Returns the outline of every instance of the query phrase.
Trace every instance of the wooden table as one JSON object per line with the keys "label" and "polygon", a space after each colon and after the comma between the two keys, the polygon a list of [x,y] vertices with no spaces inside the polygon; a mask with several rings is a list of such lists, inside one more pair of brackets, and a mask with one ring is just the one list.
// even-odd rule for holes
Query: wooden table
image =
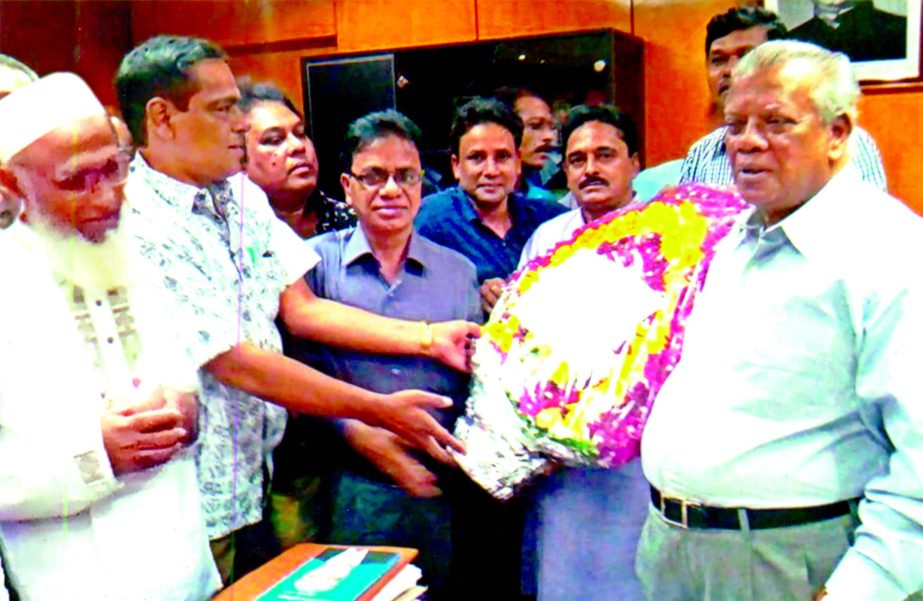
{"label": "wooden table", "polygon": [[[304,543],[293,547],[223,590],[214,597],[212,601],[251,601],[255,599],[311,558],[330,548],[348,548],[348,546]],[[400,559],[385,575],[359,597],[359,601],[370,601],[379,590],[405,566],[413,560],[418,553],[417,549],[377,546],[362,546],[361,548],[377,551],[400,553]]]}

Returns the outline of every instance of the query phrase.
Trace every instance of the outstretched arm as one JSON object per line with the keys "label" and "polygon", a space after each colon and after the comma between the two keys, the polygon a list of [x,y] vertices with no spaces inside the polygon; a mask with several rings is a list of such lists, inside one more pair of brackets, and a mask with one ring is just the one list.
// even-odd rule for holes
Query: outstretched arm
{"label": "outstretched arm", "polygon": [[430,415],[429,410],[450,407],[453,401],[445,397],[420,391],[404,391],[385,395],[368,391],[327,376],[299,362],[277,353],[264,350],[248,343],[242,343],[210,360],[204,368],[224,383],[297,412],[329,417],[352,417],[371,425],[386,428],[441,461],[451,462],[445,446],[463,451],[463,446]]}
{"label": "outstretched arm", "polygon": [[475,324],[463,321],[453,321],[429,324],[422,322],[405,321],[379,316],[347,305],[316,297],[303,279],[299,279],[284,291],[280,300],[280,316],[293,335],[333,346],[371,353],[399,355],[419,355],[432,358],[460,371],[470,371],[469,357],[471,341],[479,335],[479,327]]}

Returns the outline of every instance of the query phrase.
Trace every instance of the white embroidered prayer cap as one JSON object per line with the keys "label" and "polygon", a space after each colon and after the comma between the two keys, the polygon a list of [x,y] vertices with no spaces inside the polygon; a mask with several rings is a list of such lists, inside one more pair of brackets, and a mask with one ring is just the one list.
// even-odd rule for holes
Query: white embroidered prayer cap
{"label": "white embroidered prayer cap", "polygon": [[14,91],[0,101],[0,164],[4,163],[37,140],[53,130],[83,118],[106,114],[105,109],[88,85],[78,76],[72,73],[53,73]]}

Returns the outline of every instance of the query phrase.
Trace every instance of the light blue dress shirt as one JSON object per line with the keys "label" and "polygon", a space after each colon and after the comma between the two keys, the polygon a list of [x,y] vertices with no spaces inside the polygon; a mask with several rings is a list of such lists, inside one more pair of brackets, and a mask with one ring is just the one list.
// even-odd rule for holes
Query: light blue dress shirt
{"label": "light blue dress shirt", "polygon": [[819,505],[862,496],[856,540],[828,582],[829,599],[900,600],[923,586],[923,368],[923,274],[918,263],[923,254],[923,221],[900,202],[863,183],[848,167],[798,210],[771,227],[764,228],[757,211],[745,216],[718,248],[703,289],[688,320],[682,359],[657,398],[641,444],[644,472],[650,482],[667,495],[724,507],[781,508]]}

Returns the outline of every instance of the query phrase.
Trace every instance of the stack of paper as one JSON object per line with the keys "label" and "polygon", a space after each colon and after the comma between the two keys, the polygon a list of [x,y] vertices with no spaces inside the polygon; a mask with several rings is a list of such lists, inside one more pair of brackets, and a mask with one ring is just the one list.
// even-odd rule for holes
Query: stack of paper
{"label": "stack of paper", "polygon": [[422,574],[421,570],[416,566],[412,564],[408,564],[390,581],[382,588],[372,601],[408,601],[419,598],[427,588],[417,586]]}

